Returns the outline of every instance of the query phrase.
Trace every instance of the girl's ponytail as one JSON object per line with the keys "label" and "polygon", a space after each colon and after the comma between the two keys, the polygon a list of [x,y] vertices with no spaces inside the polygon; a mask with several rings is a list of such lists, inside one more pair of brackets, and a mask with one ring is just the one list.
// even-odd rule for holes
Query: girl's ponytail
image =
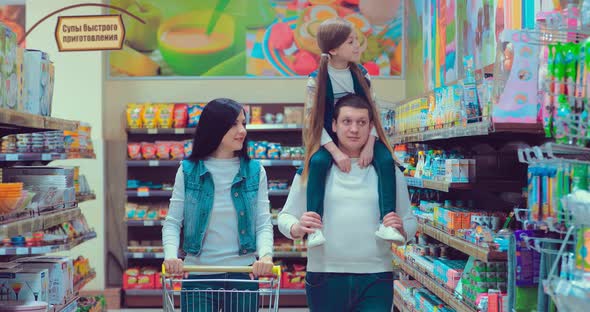
{"label": "girl's ponytail", "polygon": [[318,73],[316,78],[315,97],[313,100],[312,107],[306,123],[303,130],[303,141],[305,148],[305,158],[303,171],[301,175],[301,179],[303,183],[307,183],[307,178],[309,174],[309,166],[312,155],[319,150],[324,121],[327,79],[329,79],[328,72],[328,66],[330,55],[327,53],[322,53],[321,55]]}
{"label": "girl's ponytail", "polygon": [[354,63],[350,63],[349,65],[355,77],[360,84],[363,90],[366,95],[368,101],[371,105],[373,112],[374,119],[373,123],[377,133],[379,137],[382,142],[390,151],[395,160],[399,162],[395,157],[393,149],[388,140],[388,138],[383,128],[381,121],[381,115],[378,109],[375,101],[372,97],[371,90],[358,64]]}

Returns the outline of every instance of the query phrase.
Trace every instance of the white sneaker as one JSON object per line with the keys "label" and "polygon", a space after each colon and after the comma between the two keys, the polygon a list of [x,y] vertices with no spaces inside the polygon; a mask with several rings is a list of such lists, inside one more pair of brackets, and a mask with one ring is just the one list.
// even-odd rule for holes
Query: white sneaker
{"label": "white sneaker", "polygon": [[321,230],[317,229],[316,231],[310,234],[308,234],[307,245],[308,248],[312,248],[324,244],[326,240]]}
{"label": "white sneaker", "polygon": [[387,227],[382,224],[380,224],[378,231],[375,232],[375,235],[380,238],[384,240],[390,241],[398,245],[402,245],[405,244],[405,239],[401,233],[395,228],[391,227]]}

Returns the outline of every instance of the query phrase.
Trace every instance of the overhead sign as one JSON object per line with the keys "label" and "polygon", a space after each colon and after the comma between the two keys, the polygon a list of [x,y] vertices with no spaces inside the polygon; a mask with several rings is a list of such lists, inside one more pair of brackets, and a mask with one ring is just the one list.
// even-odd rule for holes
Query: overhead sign
{"label": "overhead sign", "polygon": [[125,30],[121,15],[96,15],[94,16],[63,16],[58,18],[55,32],[55,36],[59,51],[63,52],[72,51],[88,51],[111,50],[118,50],[122,49],[125,35]]}

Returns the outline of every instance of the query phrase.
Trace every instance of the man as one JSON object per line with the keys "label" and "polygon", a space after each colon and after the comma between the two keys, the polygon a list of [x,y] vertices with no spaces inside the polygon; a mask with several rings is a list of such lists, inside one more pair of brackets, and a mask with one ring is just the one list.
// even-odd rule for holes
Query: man
{"label": "man", "polygon": [[[371,131],[374,116],[369,105],[364,98],[354,95],[348,95],[336,102],[332,127],[337,136],[339,148],[353,160],[350,172],[344,173],[333,164],[326,179],[323,223],[319,215],[313,212],[306,212],[306,188],[300,179],[299,172],[295,177],[285,206],[278,217],[279,230],[286,236],[292,239],[298,239],[319,229],[323,231],[326,240],[324,244],[308,249],[308,258],[306,282],[307,299],[311,311],[391,311],[393,299],[393,281],[391,249],[391,242],[378,237],[374,234],[380,225],[380,218],[378,178],[373,165],[361,169],[357,161]],[[396,228],[407,240],[415,235],[417,224],[415,217],[411,214],[407,185],[401,171],[395,167],[396,177],[396,189],[391,190],[396,197],[396,212],[389,213],[383,217],[383,226]]]}

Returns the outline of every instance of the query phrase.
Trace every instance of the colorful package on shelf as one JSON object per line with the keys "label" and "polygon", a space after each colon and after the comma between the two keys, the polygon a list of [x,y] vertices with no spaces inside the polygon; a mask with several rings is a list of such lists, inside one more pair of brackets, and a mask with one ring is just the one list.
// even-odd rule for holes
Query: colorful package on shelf
{"label": "colorful package on shelf", "polygon": [[514,30],[504,30],[501,35],[500,43],[510,42],[505,49],[512,49],[514,57],[509,75],[505,83],[505,87],[494,106],[492,112],[493,119],[495,123],[537,123],[538,110],[538,83],[539,45],[521,41],[520,31]]}
{"label": "colorful package on shelf", "polygon": [[52,106],[52,102],[54,89],[55,79],[55,68],[53,62],[46,60],[45,66],[47,67],[47,76],[43,77],[44,93],[42,98],[41,109],[43,116],[51,116]]}
{"label": "colorful package on shelf", "polygon": [[141,115],[142,119],[143,127],[148,129],[152,128],[157,128],[157,117],[159,109],[157,105],[149,103],[145,103],[147,104],[143,104],[143,109]]}
{"label": "colorful package on shelf", "polygon": [[48,302],[49,298],[49,273],[47,269],[26,269],[19,268],[15,269],[4,270],[0,271],[0,293],[3,294],[0,298],[1,301],[8,301],[15,300],[24,302],[39,301]]}
{"label": "colorful package on shelf", "polygon": [[157,108],[156,117],[156,123],[158,128],[172,128],[173,123],[174,119],[173,117],[174,115],[174,104],[157,104],[158,110]]}
{"label": "colorful package on shelf", "polygon": [[187,104],[183,104],[179,103],[174,105],[174,128],[186,128],[188,125],[188,108]]}
{"label": "colorful package on shelf", "polygon": [[46,94],[47,83],[49,79],[49,63],[47,53],[36,50],[30,50],[26,49],[24,56],[24,64],[26,99],[24,107],[25,111],[32,114],[48,116],[50,115],[49,107],[45,107],[45,102],[43,98]]}
{"label": "colorful package on shelf", "polygon": [[3,92],[0,95],[0,108],[17,109],[19,99],[18,98],[17,64],[17,36],[12,30],[0,22],[0,85],[2,85]]}
{"label": "colorful package on shelf", "polygon": [[202,104],[189,104],[188,107],[188,126],[189,128],[193,128],[197,127],[197,125],[200,119],[201,114],[206,104],[204,103],[200,103]]}
{"label": "colorful package on shelf", "polygon": [[156,284],[155,283],[156,271],[153,270],[149,271],[144,270],[144,268],[129,268],[124,272],[123,277],[123,289],[155,289]]}
{"label": "colorful package on shelf", "polygon": [[290,289],[305,289],[305,281],[306,273],[304,265],[293,265],[291,270],[283,270],[281,284],[281,288]]}
{"label": "colorful package on shelf", "polygon": [[73,274],[74,273],[72,260],[66,257],[34,257],[30,258],[17,259],[16,262],[20,263],[22,268],[29,269],[47,269],[49,274],[49,303],[58,305],[67,303],[67,301],[74,295],[73,282],[74,277]]}
{"label": "colorful package on shelf", "polygon": [[142,117],[143,113],[143,105],[134,103],[129,103],[131,104],[127,104],[126,114],[127,118],[127,127],[131,129],[135,129],[144,127],[143,126],[143,121]]}
{"label": "colorful package on shelf", "polygon": [[441,281],[449,288],[454,290],[461,279],[462,274],[467,261],[460,260],[436,259],[434,262],[434,273],[435,277]]}

